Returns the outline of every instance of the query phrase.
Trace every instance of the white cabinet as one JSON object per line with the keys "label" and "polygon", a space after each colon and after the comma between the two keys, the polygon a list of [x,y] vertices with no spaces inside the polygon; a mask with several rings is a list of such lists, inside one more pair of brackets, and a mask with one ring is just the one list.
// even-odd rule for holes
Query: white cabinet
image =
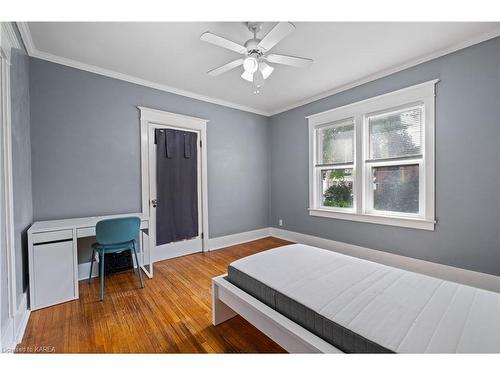
{"label": "white cabinet", "polygon": [[30,282],[32,295],[31,300],[31,309],[33,310],[79,298],[75,289],[75,273],[73,272],[75,261],[75,251],[72,236],[71,239],[61,239],[49,242],[33,244],[30,262],[31,266]]}

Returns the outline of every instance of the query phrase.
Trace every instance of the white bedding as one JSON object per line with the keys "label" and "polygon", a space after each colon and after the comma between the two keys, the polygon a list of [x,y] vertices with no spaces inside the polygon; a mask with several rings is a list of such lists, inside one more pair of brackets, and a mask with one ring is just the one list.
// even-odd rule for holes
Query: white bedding
{"label": "white bedding", "polygon": [[299,244],[294,244],[259,253],[236,261],[231,264],[235,268],[317,312],[332,321],[386,348],[399,353],[421,353],[434,352],[443,353],[500,352],[500,294],[423,275],[340,254],[335,252]]}

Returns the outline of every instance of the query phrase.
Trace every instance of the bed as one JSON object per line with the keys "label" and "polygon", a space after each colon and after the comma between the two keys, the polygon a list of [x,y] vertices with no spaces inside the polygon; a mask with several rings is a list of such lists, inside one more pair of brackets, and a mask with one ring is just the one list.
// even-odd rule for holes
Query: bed
{"label": "bed", "polygon": [[316,352],[379,353],[500,353],[500,294],[404,270],[314,247],[298,244],[293,244],[270,250],[240,259],[228,265],[228,274],[213,278],[213,323],[217,325],[239,314],[288,351],[296,353]]}

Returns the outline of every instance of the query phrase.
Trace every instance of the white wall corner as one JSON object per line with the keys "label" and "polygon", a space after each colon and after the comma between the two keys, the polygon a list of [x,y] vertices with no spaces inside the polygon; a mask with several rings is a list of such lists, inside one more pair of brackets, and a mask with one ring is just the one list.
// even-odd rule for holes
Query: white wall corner
{"label": "white wall corner", "polygon": [[5,34],[6,39],[7,38],[11,48],[21,49],[22,47],[19,40],[18,39],[13,26],[11,22],[2,22],[1,24],[2,30],[2,34],[6,33]]}

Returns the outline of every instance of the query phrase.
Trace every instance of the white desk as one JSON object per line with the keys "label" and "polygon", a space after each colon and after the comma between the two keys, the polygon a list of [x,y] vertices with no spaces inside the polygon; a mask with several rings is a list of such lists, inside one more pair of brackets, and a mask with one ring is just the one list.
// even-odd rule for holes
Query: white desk
{"label": "white desk", "polygon": [[100,220],[134,216],[141,218],[141,234],[139,242],[139,248],[141,267],[150,277],[150,272],[144,268],[146,260],[150,268],[149,243],[147,231],[149,224],[147,219],[142,218],[142,214],[131,214],[115,215],[34,222],[28,230],[29,280],[30,286],[30,309],[34,310],[79,298],[78,285],[78,273],[77,238],[95,236],[95,226]]}

